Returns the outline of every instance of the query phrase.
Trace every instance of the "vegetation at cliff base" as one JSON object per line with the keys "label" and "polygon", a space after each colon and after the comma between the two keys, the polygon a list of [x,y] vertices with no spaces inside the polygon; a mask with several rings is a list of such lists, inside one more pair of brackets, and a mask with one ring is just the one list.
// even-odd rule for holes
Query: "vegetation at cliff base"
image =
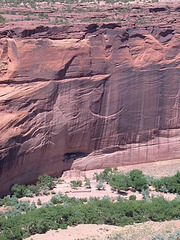
{"label": "vegetation at cliff base", "polygon": [[180,218],[180,200],[176,199],[172,201],[168,201],[163,198],[153,198],[150,202],[144,200],[140,201],[130,200],[121,200],[114,202],[106,198],[102,199],[92,198],[84,205],[85,199],[68,198],[67,196],[60,196],[61,201],[56,201],[52,204],[46,206],[39,209],[31,209],[24,214],[24,213],[8,218],[3,216],[0,217],[0,227],[2,233],[0,237],[1,240],[20,240],[37,233],[44,233],[50,229],[67,228],[67,226],[77,225],[82,223],[87,224],[105,224],[123,226],[130,224],[148,221],[150,220],[155,221],[162,221]]}
{"label": "vegetation at cliff base", "polygon": [[[6,210],[0,213],[0,240],[20,240],[37,233],[44,233],[51,229],[66,228],[70,226],[81,224],[105,224],[121,226],[148,221],[162,221],[176,219],[180,219],[180,200],[179,196],[180,178],[180,173],[178,172],[173,176],[168,177],[156,178],[144,175],[141,171],[136,169],[125,173],[119,172],[115,169],[107,168],[100,173],[95,173],[94,177],[97,184],[95,188],[98,190],[105,190],[105,185],[109,184],[119,197],[111,199],[109,196],[104,196],[103,199],[96,198],[82,198],[78,199],[74,197],[69,197],[60,192],[56,194],[53,190],[59,181],[46,174],[38,177],[38,182],[34,185],[12,185],[12,194],[0,199],[0,206],[3,206]],[[19,198],[26,196],[32,197],[36,195],[40,196],[52,193],[52,196],[49,202],[42,204],[40,197],[37,202],[23,201]],[[169,192],[178,195],[175,199],[170,201],[158,196],[159,191],[165,193]],[[74,180],[69,183],[72,189],[83,188],[83,182],[80,180]],[[91,183],[90,179],[86,178],[84,180],[84,187],[91,188]],[[141,195],[143,200],[136,200],[136,195],[133,193],[137,191]],[[122,197],[128,190],[131,194],[128,200]],[[157,194],[150,194],[151,188],[155,189]]]}
{"label": "vegetation at cliff base", "polygon": [[25,197],[33,197],[34,195],[38,196],[39,195],[47,195],[49,190],[51,190],[56,186],[55,181],[56,179],[46,174],[39,176],[38,179],[37,183],[34,185],[23,185],[15,184],[11,187],[11,191],[14,196],[18,198]]}
{"label": "vegetation at cliff base", "polygon": [[74,180],[70,182],[71,186],[73,189],[77,189],[77,188],[82,186],[82,181],[81,180],[77,180],[77,181]]}
{"label": "vegetation at cliff base", "polygon": [[129,189],[137,191],[144,193],[148,191],[149,186],[153,186],[154,187],[156,191],[160,192],[169,193],[175,193],[180,194],[180,172],[178,172],[173,176],[164,177],[158,178],[154,178],[143,174],[141,170],[135,169],[125,174],[126,173],[120,173],[110,168],[106,168],[103,172],[99,173],[100,174],[95,173],[94,176],[97,182],[102,181],[109,183],[113,190],[115,190],[119,192],[123,191],[127,191]]}
{"label": "vegetation at cliff base", "polygon": [[126,191],[131,188],[132,189],[139,191],[141,191],[148,188],[148,182],[145,176],[142,172],[142,171],[136,169],[131,171],[127,174],[119,173],[115,170],[113,170],[109,168],[108,168],[103,171],[103,172],[99,174],[95,174],[96,181],[104,181],[108,183],[109,183],[113,190],[117,190],[120,194],[121,191]]}
{"label": "vegetation at cliff base", "polygon": [[178,172],[173,176],[163,177],[154,181],[153,185],[157,191],[163,192],[168,193],[166,192],[172,193],[176,193],[180,194],[180,172]]}

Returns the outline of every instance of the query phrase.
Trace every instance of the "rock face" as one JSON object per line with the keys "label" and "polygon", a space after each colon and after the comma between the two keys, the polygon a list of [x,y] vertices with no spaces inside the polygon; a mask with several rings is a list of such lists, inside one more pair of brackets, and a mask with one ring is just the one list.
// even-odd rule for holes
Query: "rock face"
{"label": "rock face", "polygon": [[55,175],[59,175],[65,170],[73,168],[84,170],[109,166],[123,165],[177,158],[180,157],[180,79],[180,33],[177,26],[159,26],[123,28],[117,24],[92,24],[85,25],[54,27],[38,27],[34,29],[20,29],[0,30],[0,110],[0,195],[6,194],[11,185],[17,183],[30,183],[37,179],[38,175],[46,173]]}

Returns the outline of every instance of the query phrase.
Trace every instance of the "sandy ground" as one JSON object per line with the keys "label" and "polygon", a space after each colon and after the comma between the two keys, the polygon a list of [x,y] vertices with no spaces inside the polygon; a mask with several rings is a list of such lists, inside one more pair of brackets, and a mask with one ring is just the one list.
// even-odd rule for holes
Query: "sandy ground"
{"label": "sandy ground", "polygon": [[[109,196],[112,199],[116,199],[119,195],[118,193],[112,192],[111,188],[108,184],[104,183],[105,190],[98,191],[96,188],[97,182],[92,178],[95,172],[99,173],[104,170],[97,169],[99,170],[94,170],[83,172],[75,170],[67,171],[63,175],[60,179],[65,181],[62,183],[57,185],[52,191],[56,194],[60,192],[70,197],[83,198],[97,197],[102,198],[105,196]],[[166,161],[151,163],[134,165],[121,167],[118,168],[118,171],[128,171],[134,169],[139,169],[143,171],[147,175],[159,177],[173,175],[179,170],[180,172],[180,158],[175,160]],[[75,180],[82,180],[84,185],[84,180],[85,176],[91,179],[91,189],[86,189],[85,185],[76,190],[71,188],[70,181]],[[47,202],[51,199],[53,195],[51,194],[46,196],[39,196],[31,198],[24,197],[24,198],[19,199],[23,201],[28,200],[37,203],[39,198],[43,204]],[[130,195],[136,195],[136,200],[142,200],[142,195],[138,192],[128,191],[126,195],[121,195],[121,197],[128,199]],[[167,199],[171,200],[175,198],[177,194],[169,194],[159,193],[157,194],[164,197]],[[151,196],[152,194],[156,195],[157,193],[151,187]]]}
{"label": "sandy ground", "polygon": [[[173,159],[175,160],[157,161],[159,162],[145,163],[141,164],[131,165],[126,166],[118,167],[118,171],[128,171],[134,169],[139,169],[143,171],[143,173],[148,175],[158,177],[174,175],[177,171],[180,171],[180,159]],[[86,172],[82,172],[79,174],[80,176],[84,174],[85,175],[88,177],[92,177],[94,173],[94,172],[98,172],[103,171],[98,169],[99,170],[91,170]],[[73,177],[73,171],[68,171],[64,174],[63,178],[66,179],[66,177]]]}
{"label": "sandy ground", "polygon": [[[98,191],[96,188],[97,182],[92,178],[95,172],[99,173],[104,170],[97,169],[99,170],[92,170],[84,172],[73,170],[65,172],[60,179],[65,181],[62,183],[57,185],[52,191],[56,194],[60,192],[70,197],[83,198],[97,197],[102,198],[105,196],[109,196],[112,199],[118,198],[119,194],[115,192],[112,192],[111,188],[108,184],[104,183],[105,190]],[[179,170],[180,172],[180,158],[175,160],[165,161],[145,164],[141,164],[121,167],[118,168],[118,171],[128,171],[134,169],[139,169],[143,171],[147,175],[159,177],[173,175]],[[70,187],[70,181],[75,180],[82,180],[84,185],[84,178],[86,177],[90,178],[91,182],[91,189],[86,189],[85,185],[75,190]],[[31,202],[37,202],[39,198],[43,204],[47,202],[51,199],[53,195],[51,194],[46,196],[39,196],[31,198],[24,197],[24,198],[19,199],[23,201],[28,200]],[[142,200],[142,195],[138,192],[127,191],[127,195],[120,195],[124,198],[128,199],[130,195],[136,195],[136,200]],[[170,194],[158,193],[159,195],[164,197],[167,199],[171,200],[175,198],[177,194]],[[157,193],[151,187],[151,196],[152,194],[156,195]]]}
{"label": "sandy ground", "polygon": [[[38,234],[30,237],[28,240],[42,240],[46,239],[51,240],[100,240],[113,239],[116,235],[116,240],[120,239],[123,240],[150,240],[152,235],[161,233],[166,234],[173,232],[177,229],[180,229],[180,220],[172,221],[159,223],[151,222],[136,224],[129,226],[122,227],[103,225],[86,225],[82,224],[75,227],[69,227],[65,230],[60,229],[56,231],[53,230],[49,231],[45,234]],[[98,197],[102,198],[103,196],[107,195],[113,199],[119,195],[116,193],[112,193],[111,189],[109,185],[105,184],[105,191],[96,191],[96,182],[93,178],[94,172],[100,172],[103,170],[95,170],[91,171],[83,172],[73,170],[65,172],[61,179],[65,180],[62,184],[58,184],[54,190],[56,193],[61,192],[68,195],[70,197],[74,197],[78,198],[83,197]],[[173,175],[179,170],[180,172],[180,159],[175,160],[152,163],[135,165],[131,166],[119,167],[117,171],[128,171],[134,169],[138,169],[142,170],[145,174],[158,177],[164,176]],[[79,188],[78,190],[74,190],[70,188],[70,181],[79,179],[83,180],[85,176],[91,179],[91,188],[92,189],[88,190],[84,187]],[[137,192],[133,193],[129,191],[127,195],[122,197],[129,198],[130,195],[136,195],[138,200],[142,199],[142,195]],[[51,199],[52,195],[39,197],[43,204]],[[165,198],[172,199],[176,196],[173,194],[164,194]],[[38,197],[32,199],[37,202]],[[153,190],[151,194],[156,194]]]}
{"label": "sandy ground", "polygon": [[56,231],[54,230],[49,231],[45,234],[37,234],[27,239],[28,240],[42,240],[46,239],[51,240],[88,240],[102,240],[111,239],[112,236],[120,236],[115,240],[131,240],[149,240],[153,235],[161,233],[165,235],[171,233],[180,228],[180,220],[165,222],[158,223],[152,222],[141,223],[123,227],[112,226],[104,225],[100,225],[82,224],[75,227],[69,227],[65,230],[60,229]]}
{"label": "sandy ground", "polygon": [[[104,183],[105,190],[98,191],[96,188],[97,182],[92,178],[95,172],[99,173],[104,170],[96,169],[98,170],[93,170],[84,172],[73,170],[65,172],[60,179],[64,181],[60,184],[57,184],[53,191],[48,195],[29,197],[24,197],[18,200],[23,201],[28,201],[37,203],[40,198],[41,203],[44,204],[50,201],[53,196],[52,192],[56,194],[61,192],[64,196],[66,194],[68,197],[85,198],[95,197],[102,198],[105,196],[109,196],[112,200],[117,198],[119,195],[117,192],[112,192],[110,185]],[[134,169],[138,169],[142,170],[145,174],[158,177],[165,176],[174,175],[178,171],[180,171],[180,159],[175,159],[177,160],[172,160],[152,163],[135,165],[120,167],[119,166],[118,171],[128,171]],[[150,188],[151,190],[150,195],[158,196],[156,195],[162,196],[170,201],[176,197],[176,194],[164,193],[157,193],[151,186]],[[120,195],[122,198],[129,199],[129,195],[136,195],[136,200],[142,200],[142,195],[138,191],[134,192],[128,191],[124,194]],[[73,180],[82,180],[83,184],[80,188],[76,189],[72,189],[69,182]],[[91,182],[91,189],[87,189],[84,185],[84,180],[85,176],[89,178]],[[8,211],[9,207],[0,206],[0,211],[4,212]],[[40,208],[41,206],[36,205]]]}
{"label": "sandy ground", "polygon": [[[122,227],[111,226],[103,225],[79,225],[75,227],[70,227],[66,230],[59,229],[58,231],[50,231],[45,234],[31,236],[28,240],[42,240],[46,239],[51,240],[94,240],[98,239],[100,240],[113,239],[109,236],[117,233],[121,235],[121,238],[116,238],[116,240],[121,239],[128,240],[149,240],[148,236],[152,235],[156,233],[165,232],[171,232],[176,229],[180,229],[180,220],[174,221],[160,223],[148,222],[141,224],[135,224],[130,226]],[[99,169],[84,172],[73,170],[65,172],[60,179],[64,181],[53,189],[54,194],[61,192],[62,194],[66,194],[70,197],[83,198],[96,197],[103,198],[104,196],[108,196],[112,199],[116,199],[118,195],[116,192],[112,192],[111,188],[108,184],[104,184],[105,190],[98,191],[96,188],[96,181],[92,178],[95,172],[99,173],[99,172],[104,171]],[[180,171],[180,159],[151,163],[149,163],[127,166],[119,167],[117,171],[128,171],[134,169],[140,169],[146,174],[151,176],[160,177],[164,176],[173,175],[178,171]],[[82,180],[84,184],[84,177],[88,177],[91,181],[91,189],[87,189],[83,186],[77,189],[72,189],[70,185],[70,181],[75,180]],[[21,201],[28,200],[37,203],[39,198],[43,204],[47,202],[52,198],[53,194],[52,193],[46,196],[39,196],[31,198],[25,197],[20,199]],[[121,197],[128,199],[130,195],[136,195],[137,200],[142,200],[142,195],[138,192],[134,192],[128,191],[126,195],[121,195]],[[161,193],[159,194],[170,200],[175,198],[176,194],[165,194]],[[151,194],[157,194],[152,187],[151,188]],[[7,210],[0,208],[1,212]]]}

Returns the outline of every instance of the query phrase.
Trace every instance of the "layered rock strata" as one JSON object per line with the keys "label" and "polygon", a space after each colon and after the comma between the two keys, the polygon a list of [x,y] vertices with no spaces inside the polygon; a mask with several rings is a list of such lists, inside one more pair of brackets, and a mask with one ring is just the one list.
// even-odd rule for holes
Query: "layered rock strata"
{"label": "layered rock strata", "polygon": [[18,28],[10,29],[1,29],[0,34],[0,114],[1,118],[0,131],[0,195],[6,194],[11,185],[17,183],[30,183],[36,180],[38,175],[46,173],[54,175],[59,175],[65,170],[73,168],[85,170],[112,166],[125,165],[169,159],[180,158],[180,32],[178,26],[174,25],[124,28],[119,24],[96,24],[54,27],[42,27],[23,29]]}

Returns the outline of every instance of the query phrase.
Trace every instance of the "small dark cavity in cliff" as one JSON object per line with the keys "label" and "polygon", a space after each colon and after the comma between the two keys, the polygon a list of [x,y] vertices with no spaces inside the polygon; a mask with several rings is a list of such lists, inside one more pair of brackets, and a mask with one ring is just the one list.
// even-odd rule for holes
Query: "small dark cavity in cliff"
{"label": "small dark cavity in cliff", "polygon": [[78,152],[73,152],[69,153],[64,154],[63,158],[64,157],[63,161],[66,162],[67,160],[67,162],[72,160],[76,160],[76,159],[85,157],[89,154],[86,153]]}

